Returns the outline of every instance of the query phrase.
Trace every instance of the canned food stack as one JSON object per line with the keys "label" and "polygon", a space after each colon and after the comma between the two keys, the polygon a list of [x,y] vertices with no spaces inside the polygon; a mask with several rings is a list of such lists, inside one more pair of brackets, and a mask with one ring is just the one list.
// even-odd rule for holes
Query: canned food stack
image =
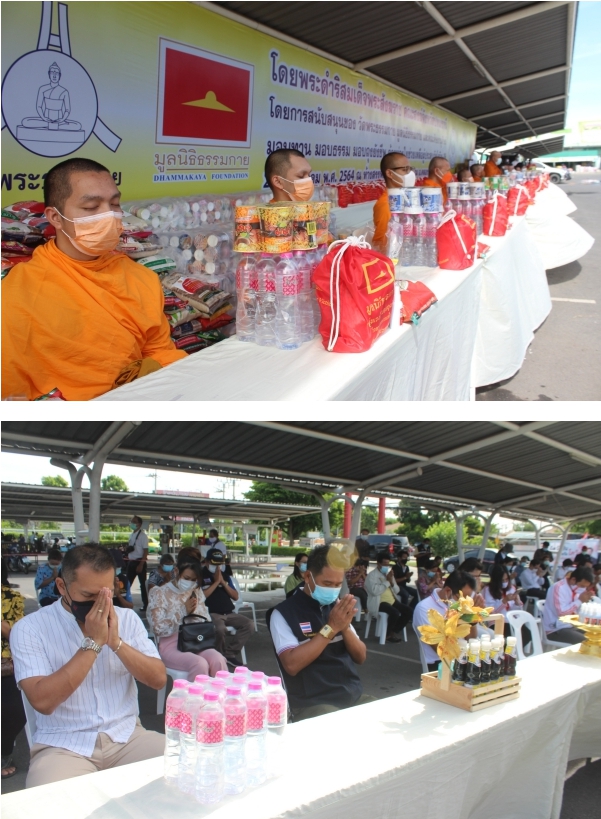
{"label": "canned food stack", "polygon": [[241,254],[236,269],[237,315],[237,336],[240,341],[253,342],[261,346],[274,346],[284,350],[296,349],[303,343],[312,339],[317,331],[319,312],[312,283],[312,271],[327,251],[330,202],[309,202],[305,203],[289,203],[260,206],[240,206],[236,208],[234,250]]}
{"label": "canned food stack", "polygon": [[396,247],[399,243],[400,228],[402,228],[400,262],[402,266],[418,266],[437,267],[436,231],[440,222],[440,215],[442,208],[442,190],[438,188],[411,187],[405,188],[389,189],[389,205],[391,212],[391,221],[389,229],[390,247]]}
{"label": "canned food stack", "polygon": [[472,213],[472,217],[476,223],[477,231],[477,235],[481,235],[483,232],[483,219],[482,212],[485,202],[485,191],[483,182],[473,182],[468,184],[470,185],[470,192]]}
{"label": "canned food stack", "polygon": [[166,197],[161,199],[126,202],[123,206],[126,212],[143,220],[155,231],[165,231],[197,228],[203,225],[210,225],[231,222],[233,218],[233,207],[229,196],[206,195],[181,198]]}

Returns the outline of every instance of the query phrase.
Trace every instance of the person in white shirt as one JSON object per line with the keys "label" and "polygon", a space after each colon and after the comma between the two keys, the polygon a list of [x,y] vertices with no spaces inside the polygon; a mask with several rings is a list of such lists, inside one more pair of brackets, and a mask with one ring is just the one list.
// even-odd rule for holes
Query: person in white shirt
{"label": "person in white shirt", "polygon": [[370,616],[377,617],[379,611],[388,615],[388,627],[387,642],[401,642],[401,633],[412,617],[412,608],[396,599],[399,591],[390,563],[390,558],[386,553],[378,554],[376,568],[367,574],[364,587],[367,593],[367,609]]}
{"label": "person in white shirt", "polygon": [[159,756],[164,751],[164,735],[144,729],[140,724],[136,680],[157,691],[167,683],[165,668],[139,617],[130,609],[115,608],[112,601],[115,575],[114,561],[106,548],[93,544],[72,548],[62,560],[62,575],[56,579],[60,600],[25,617],[12,628],[10,638],[16,680],[36,713],[36,725],[26,786],[31,787]]}
{"label": "person in white shirt", "polygon": [[548,638],[553,641],[575,644],[584,641],[584,633],[567,623],[560,621],[560,617],[578,613],[582,603],[587,602],[594,596],[594,574],[591,568],[585,567],[577,567],[569,576],[553,584],[549,589],[547,593],[543,616],[543,625]]}
{"label": "person in white shirt", "polygon": [[530,563],[529,567],[522,571],[519,580],[521,586],[527,596],[534,597],[541,599],[545,599],[546,593],[543,588],[545,581],[545,570],[542,566],[541,560],[534,558]]}
{"label": "person in white shirt", "polygon": [[500,565],[494,565],[490,572],[490,582],[483,588],[482,595],[484,599],[485,606],[493,609],[492,614],[502,614],[505,621],[505,628],[506,636],[511,636],[511,632],[508,621],[507,612],[515,610],[523,610],[523,604],[515,587],[511,583],[509,574],[504,566]]}
{"label": "person in white shirt", "polygon": [[139,579],[142,601],[142,606],[141,611],[145,613],[148,603],[148,598],[146,585],[147,573],[148,543],[148,539],[146,533],[142,530],[143,522],[140,517],[134,516],[130,523],[130,527],[133,531],[129,539],[128,552],[129,561],[127,567],[127,578],[130,584],[131,589],[133,590],[133,583],[136,577]]}
{"label": "person in white shirt", "polygon": [[211,529],[205,543],[199,547],[202,559],[206,559],[209,549],[216,548],[225,554],[227,553],[227,548],[219,538],[219,532],[215,529]]}
{"label": "person in white shirt", "polygon": [[569,572],[570,573],[573,569],[574,564],[572,560],[567,557],[563,562],[561,567],[557,569],[555,577],[555,581],[563,580]]}
{"label": "person in white shirt", "polygon": [[[413,613],[413,626],[419,641],[421,636],[417,627],[423,625],[430,625],[428,618],[428,610],[434,609],[444,616],[448,609],[448,603],[451,599],[458,600],[460,591],[465,596],[472,597],[476,605],[480,606],[484,605],[481,595],[474,594],[477,583],[476,579],[470,574],[457,569],[448,575],[442,589],[433,589],[432,594],[418,603]],[[434,671],[438,669],[439,658],[435,648],[425,643],[421,643],[429,671]],[[474,628],[474,637],[476,632]]]}

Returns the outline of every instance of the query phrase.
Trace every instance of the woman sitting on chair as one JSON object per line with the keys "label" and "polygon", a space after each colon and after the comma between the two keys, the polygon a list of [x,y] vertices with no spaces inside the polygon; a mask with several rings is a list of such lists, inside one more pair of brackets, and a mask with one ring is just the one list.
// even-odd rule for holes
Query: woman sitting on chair
{"label": "woman sitting on chair", "polygon": [[284,590],[287,597],[291,596],[299,585],[303,584],[307,563],[307,559],[308,557],[306,553],[298,553],[295,557],[293,571],[286,580]]}
{"label": "woman sitting on chair", "polygon": [[156,638],[160,655],[167,668],[187,672],[189,681],[193,682],[197,674],[207,674],[213,677],[219,670],[227,670],[226,658],[213,648],[198,653],[180,652],[177,648],[179,626],[186,615],[196,615],[211,623],[211,618],[205,603],[205,598],[201,588],[202,578],[201,566],[199,562],[191,560],[179,564],[174,570],[174,579],[162,586],[152,588],[149,595],[148,616]]}
{"label": "woman sitting on chair", "polygon": [[483,589],[482,593],[486,607],[493,607],[493,614],[502,613],[505,620],[505,636],[511,636],[512,633],[508,621],[507,612],[511,610],[523,610],[523,604],[515,587],[511,584],[509,574],[506,568],[502,564],[498,564],[493,566],[490,572],[490,582]]}

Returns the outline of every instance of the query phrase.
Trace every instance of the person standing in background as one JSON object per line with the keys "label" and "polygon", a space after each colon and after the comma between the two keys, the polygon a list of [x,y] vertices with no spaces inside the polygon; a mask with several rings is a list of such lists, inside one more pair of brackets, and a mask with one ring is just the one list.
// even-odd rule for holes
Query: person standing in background
{"label": "person standing in background", "polygon": [[503,175],[499,166],[502,158],[501,152],[497,151],[493,151],[484,166],[484,177],[489,177]]}
{"label": "person standing in background", "polygon": [[3,780],[11,777],[18,771],[12,763],[12,756],[16,738],[25,725],[26,719],[21,696],[17,686],[14,674],[14,667],[9,642],[10,633],[13,625],[24,616],[24,599],[22,595],[10,587],[8,579],[8,569],[6,561],[2,558],[1,578],[2,615],[1,628],[1,653],[2,671],[1,698],[2,714],[1,737],[1,776]]}
{"label": "person standing in background", "polygon": [[130,528],[133,530],[129,540],[128,551],[129,560],[127,566],[127,579],[133,589],[133,581],[138,577],[142,598],[142,607],[140,611],[145,612],[148,604],[148,599],[146,586],[147,570],[148,544],[148,538],[142,528],[143,522],[140,517],[134,516],[130,523]]}

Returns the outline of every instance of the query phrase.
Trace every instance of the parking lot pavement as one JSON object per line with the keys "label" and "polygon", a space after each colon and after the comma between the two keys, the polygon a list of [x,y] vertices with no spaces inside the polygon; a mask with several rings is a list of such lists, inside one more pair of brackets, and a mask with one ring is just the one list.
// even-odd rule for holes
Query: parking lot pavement
{"label": "parking lot pavement", "polygon": [[477,389],[476,401],[595,401],[601,399],[601,278],[599,274],[601,267],[601,184],[587,184],[587,180],[601,181],[601,174],[575,174],[570,182],[562,184],[561,188],[579,209],[570,216],[597,240],[592,248],[582,259],[567,265],[549,270],[547,274],[553,305],[550,315],[537,331],[519,372],[508,381]]}

